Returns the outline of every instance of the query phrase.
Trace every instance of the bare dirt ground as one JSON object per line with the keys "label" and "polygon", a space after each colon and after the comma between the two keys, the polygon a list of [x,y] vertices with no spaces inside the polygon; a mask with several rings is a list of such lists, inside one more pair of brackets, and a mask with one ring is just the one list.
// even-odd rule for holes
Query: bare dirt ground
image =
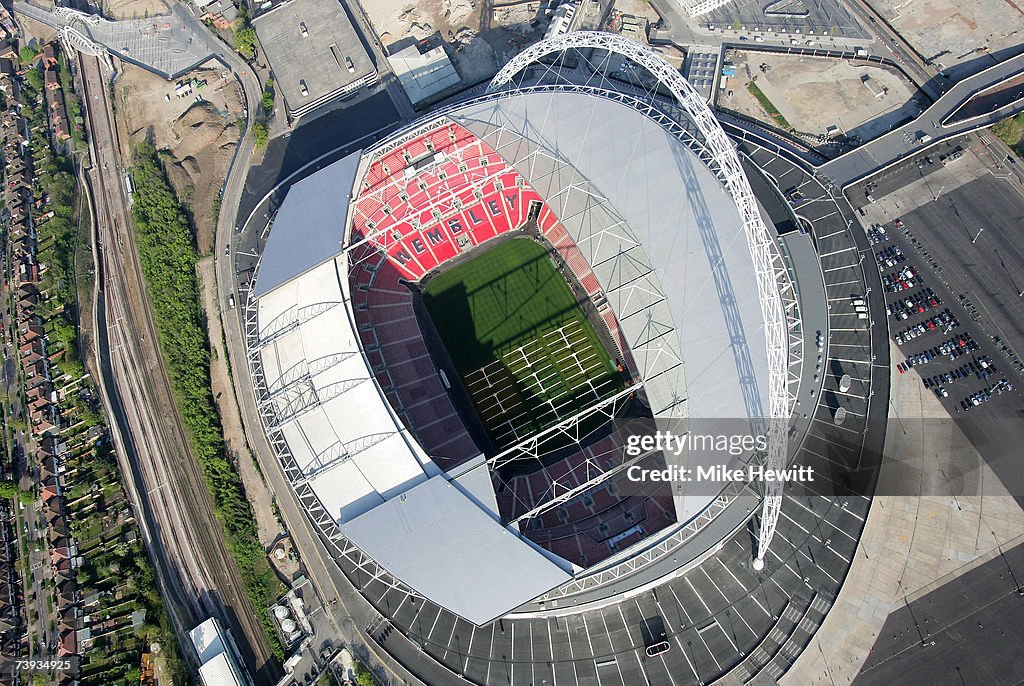
{"label": "bare dirt ground", "polygon": [[1024,42],[1024,2],[1018,0],[876,0],[869,0],[872,7],[889,20],[890,24],[927,59],[934,59],[945,68],[952,68],[961,60],[978,56],[976,51],[980,49],[1000,50]]}
{"label": "bare dirt ground", "polygon": [[169,13],[169,8],[166,3],[161,0],[104,0],[102,7],[104,16],[115,19],[125,19],[145,17]]}
{"label": "bare dirt ground", "polygon": [[754,52],[732,51],[728,56],[737,67],[737,75],[729,79],[726,93],[719,96],[719,105],[778,126],[749,92],[747,86],[755,76],[757,85],[785,118],[810,143],[817,144],[819,135],[825,134],[829,126],[836,125],[845,135],[858,137],[866,141],[881,135],[904,120],[917,115],[924,103],[918,101],[914,86],[896,71],[875,65],[868,66],[846,60]]}
{"label": "bare dirt ground", "polygon": [[215,206],[239,136],[238,120],[242,115],[243,108],[236,82],[227,73],[214,69],[199,69],[187,75],[184,80],[194,78],[208,81],[206,87],[183,98],[175,97],[175,84],[132,66],[125,65],[123,75],[117,82],[117,104],[133,143],[148,137],[157,149],[168,152],[173,159],[166,165],[169,178],[180,198],[191,210],[197,233],[197,244],[202,254],[211,253],[215,220]]}
{"label": "bare dirt ground", "polygon": [[650,4],[649,0],[616,0],[614,7],[616,11],[622,12],[626,14],[646,18],[652,23],[659,21],[660,17]]}
{"label": "bare dirt ground", "polygon": [[[539,2],[495,10],[489,22],[482,21],[481,12],[484,2],[480,0],[376,0],[364,6],[385,47],[407,37],[422,39],[439,32],[448,45],[448,53],[459,74],[466,83],[473,83],[489,77],[512,56],[519,52],[522,47],[542,37],[546,22],[542,14],[538,16]],[[536,28],[531,28],[530,23],[537,18],[541,20]]]}
{"label": "bare dirt ground", "polygon": [[34,38],[40,43],[45,43],[54,39],[57,35],[55,29],[47,25],[28,18],[23,15],[17,15],[17,22],[22,28],[25,33],[25,43]]}
{"label": "bare dirt ground", "polygon": [[245,439],[238,406],[234,394],[234,388],[228,371],[214,275],[214,261],[211,256],[200,260],[197,268],[202,296],[202,304],[207,316],[207,323],[211,346],[211,372],[212,388],[220,413],[227,451],[235,457],[244,486],[254,512],[260,541],[268,548],[283,531],[274,514],[271,496],[262,476],[258,471]]}

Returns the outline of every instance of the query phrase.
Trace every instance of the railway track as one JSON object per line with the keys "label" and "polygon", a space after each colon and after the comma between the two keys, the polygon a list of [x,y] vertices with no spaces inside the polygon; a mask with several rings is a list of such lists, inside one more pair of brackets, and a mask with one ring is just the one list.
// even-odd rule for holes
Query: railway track
{"label": "railway track", "polygon": [[107,360],[121,403],[126,431],[134,448],[133,465],[139,506],[149,509],[154,546],[160,548],[167,577],[174,577],[180,597],[171,612],[179,631],[211,615],[219,617],[233,632],[244,662],[256,684],[273,684],[279,671],[266,637],[249,601],[236,564],[228,552],[221,524],[215,515],[200,469],[190,450],[188,434],[177,411],[145,293],[145,287],[122,184],[120,148],[101,66],[96,57],[79,55],[89,127],[95,156],[91,177],[97,210],[104,316],[107,329]]}

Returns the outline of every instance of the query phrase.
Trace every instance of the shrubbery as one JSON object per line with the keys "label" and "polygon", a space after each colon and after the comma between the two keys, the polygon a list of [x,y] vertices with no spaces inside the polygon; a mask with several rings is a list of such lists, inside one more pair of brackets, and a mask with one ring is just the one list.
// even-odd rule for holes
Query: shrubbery
{"label": "shrubbery", "polygon": [[226,453],[219,416],[211,390],[209,344],[202,313],[196,270],[197,257],[189,221],[166,177],[153,147],[145,142],[135,150],[133,172],[136,188],[133,210],[139,254],[161,349],[182,418],[189,432],[193,451],[200,465],[217,514],[225,529],[229,549],[236,560],[253,606],[263,622],[275,653],[283,658],[283,650],[270,623],[267,607],[277,599],[281,586],[271,570],[262,545],[258,540],[254,516],[239,475]]}

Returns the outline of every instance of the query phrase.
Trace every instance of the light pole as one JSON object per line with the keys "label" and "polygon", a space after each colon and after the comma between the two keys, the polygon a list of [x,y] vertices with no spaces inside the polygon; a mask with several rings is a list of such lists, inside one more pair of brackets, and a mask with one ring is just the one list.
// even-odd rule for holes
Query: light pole
{"label": "light pole", "polygon": [[1010,270],[1007,268],[1003,259],[996,248],[994,248],[994,253],[999,260],[1000,264],[1006,272],[1011,284],[1016,291],[1018,297],[1024,297],[1024,289],[1021,289],[1016,283]]}
{"label": "light pole", "polygon": [[978,239],[984,230],[983,226],[979,228],[978,232],[971,241],[972,245],[976,243]]}

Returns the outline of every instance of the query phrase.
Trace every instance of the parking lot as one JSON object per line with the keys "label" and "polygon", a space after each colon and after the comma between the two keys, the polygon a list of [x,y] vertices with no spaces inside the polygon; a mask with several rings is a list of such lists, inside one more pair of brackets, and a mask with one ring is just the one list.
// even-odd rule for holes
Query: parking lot
{"label": "parking lot", "polygon": [[819,0],[813,3],[800,3],[798,7],[783,7],[776,3],[765,3],[752,0],[737,0],[717,8],[701,17],[701,22],[720,28],[756,27],[764,31],[786,32],[796,34],[840,36],[850,38],[867,38],[868,35],[844,5],[836,0]]}
{"label": "parking lot", "polygon": [[[933,393],[958,424],[1012,495],[1024,505],[1024,465],[1019,458],[1019,447],[1024,441],[1024,404],[1018,360],[1002,339],[983,328],[983,312],[973,298],[945,281],[949,264],[931,252],[931,245],[918,238],[921,226],[909,216],[882,226],[886,239],[872,246],[884,283],[887,276],[913,274],[912,280],[891,278],[884,287],[890,333],[902,354],[892,360],[897,372],[917,376],[926,392]],[[990,266],[977,268],[976,277],[983,279],[994,270]],[[904,257],[896,262],[896,251]],[[916,297],[925,294],[924,302]]]}
{"label": "parking lot", "polygon": [[976,309],[967,297],[957,297],[938,279],[924,276],[937,273],[930,265],[930,252],[917,238],[911,225],[903,220],[896,220],[887,226],[881,226],[883,240],[875,244],[875,255],[886,291],[887,314],[894,339],[905,358],[893,360],[900,374],[913,369],[922,377],[922,383],[939,398],[951,413],[968,412],[986,404],[993,413],[1013,415],[1019,413],[1021,396],[1017,390],[1018,376],[1011,360],[1000,355],[1001,349],[981,330],[976,321]]}

